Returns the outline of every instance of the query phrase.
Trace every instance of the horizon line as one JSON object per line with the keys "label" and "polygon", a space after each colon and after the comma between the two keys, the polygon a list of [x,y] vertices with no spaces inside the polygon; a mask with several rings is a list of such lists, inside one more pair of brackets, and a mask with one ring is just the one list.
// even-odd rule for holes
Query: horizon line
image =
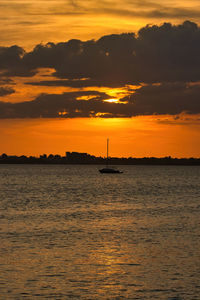
{"label": "horizon line", "polygon": [[[24,155],[26,154],[18,155],[15,154],[11,155],[4,153],[0,154],[0,158],[28,158],[45,159],[58,158],[56,159],[63,158],[67,158],[67,155],[77,155],[79,159],[82,158],[93,158],[106,160],[107,158],[106,156],[97,156],[93,154],[90,154],[86,152],[70,151],[66,151],[66,154],[63,156],[57,153],[55,154],[52,153],[48,154],[45,153],[37,155]],[[159,157],[155,156],[148,156],[138,157],[130,156],[126,157],[120,156],[122,157],[114,156],[108,156],[108,160],[109,159],[155,159],[179,159],[177,160],[186,159],[194,159],[198,160],[200,159],[200,155],[199,157],[187,156],[189,157],[174,157],[170,155],[167,155]]]}

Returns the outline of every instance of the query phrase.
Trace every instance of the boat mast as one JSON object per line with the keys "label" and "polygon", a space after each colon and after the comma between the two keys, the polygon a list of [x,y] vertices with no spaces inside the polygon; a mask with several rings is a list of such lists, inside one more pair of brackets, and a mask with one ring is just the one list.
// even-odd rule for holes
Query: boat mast
{"label": "boat mast", "polygon": [[108,168],[108,158],[109,144],[109,139],[107,137],[107,161],[106,159],[107,164],[106,164]]}

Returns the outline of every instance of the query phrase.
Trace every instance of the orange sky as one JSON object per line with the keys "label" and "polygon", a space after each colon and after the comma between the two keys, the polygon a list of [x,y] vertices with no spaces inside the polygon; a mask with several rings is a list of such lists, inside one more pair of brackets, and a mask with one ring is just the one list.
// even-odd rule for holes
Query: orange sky
{"label": "orange sky", "polygon": [[48,154],[52,153],[64,156],[66,151],[86,152],[98,156],[102,156],[106,155],[106,137],[110,138],[110,156],[128,157],[131,156],[137,157],[152,156],[161,157],[170,155],[173,157],[199,157],[200,142],[199,135],[200,125],[197,119],[195,122],[192,116],[190,120],[184,121],[184,115],[179,122],[170,116],[156,117],[145,117],[127,118],[123,119],[117,118],[107,119],[99,118],[65,119],[44,119],[22,120],[8,120],[0,121],[1,133],[1,142],[0,152],[12,155],[33,155],[38,156],[44,153]]}
{"label": "orange sky", "polygon": [[[127,157],[131,156],[140,157],[147,156],[200,157],[200,114],[182,114],[143,116],[128,118],[74,118],[70,119],[48,118],[0,119],[0,153],[6,153],[10,155],[39,155],[45,153],[49,153],[64,155],[66,151],[86,152],[91,154],[105,156],[106,137],[110,138],[110,156]],[[47,0],[0,0],[0,30],[1,36],[0,47],[18,45],[29,51],[40,43],[68,41],[70,39],[80,39],[84,41],[90,39],[97,39],[108,34],[119,34],[125,32],[135,32],[147,24],[161,24],[165,22],[171,22],[178,25],[185,20],[190,19],[198,24],[200,13],[200,5],[198,0],[183,1],[177,0],[150,1],[108,0],[104,1],[90,0]],[[55,80],[53,73],[54,69],[40,68],[35,76],[23,76],[1,77],[5,79],[12,79],[12,83],[2,84],[0,88],[5,87],[15,89],[14,93],[0,95],[0,102],[16,103],[34,100],[41,94],[54,94],[61,95],[68,92],[77,91],[96,91],[107,94],[112,99],[124,98],[130,91],[134,92],[146,84],[142,82],[122,87],[87,87],[79,89],[65,86],[44,86],[26,84],[32,82],[39,82],[43,80]]]}
{"label": "orange sky", "polygon": [[98,38],[106,34],[135,31],[147,24],[160,24],[164,22],[180,23],[185,20],[189,19],[198,23],[200,15],[200,5],[198,0],[142,0],[144,1],[136,0],[106,0],[104,1],[90,0],[13,0],[0,0],[0,27],[1,39],[0,44],[4,46],[16,44],[30,49],[39,43],[56,42],[65,41],[72,38],[76,38],[84,40]]}

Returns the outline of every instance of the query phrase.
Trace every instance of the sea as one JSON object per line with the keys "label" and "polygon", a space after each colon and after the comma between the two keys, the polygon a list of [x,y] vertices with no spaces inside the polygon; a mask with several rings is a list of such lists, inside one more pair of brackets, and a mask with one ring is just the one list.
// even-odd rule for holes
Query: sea
{"label": "sea", "polygon": [[100,174],[98,170],[103,166],[89,165],[0,165],[0,299],[135,299],[200,300],[200,166],[118,166],[124,174]]}

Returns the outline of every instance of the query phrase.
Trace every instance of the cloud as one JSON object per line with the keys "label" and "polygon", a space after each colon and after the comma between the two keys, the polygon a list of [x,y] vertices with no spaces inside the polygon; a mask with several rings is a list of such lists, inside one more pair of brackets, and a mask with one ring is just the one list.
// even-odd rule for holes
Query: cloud
{"label": "cloud", "polygon": [[105,80],[101,80],[83,79],[78,79],[74,80],[52,80],[29,82],[25,83],[28,85],[39,86],[47,86],[52,87],[50,86],[61,87],[81,88],[90,87],[105,87],[116,88],[124,86],[130,83],[131,85],[131,82],[126,82],[128,81],[123,82],[119,81],[120,82],[109,80],[111,81]]}
{"label": "cloud", "polygon": [[169,4],[165,1],[160,2],[158,1],[139,1],[137,0],[133,1],[125,0],[117,2],[113,0],[107,1],[100,1],[94,0],[86,1],[74,1],[72,0],[68,1],[59,0],[50,2],[48,1],[40,1],[40,7],[32,0],[25,8],[19,3],[6,7],[15,10],[18,9],[22,13],[30,15],[43,16],[69,16],[76,15],[80,16],[82,15],[86,17],[95,15],[97,17],[100,15],[105,15],[108,17],[133,18],[144,18],[148,19],[157,18],[157,19],[164,18],[172,19],[185,18],[200,18],[200,11],[197,7],[195,2],[191,4],[190,8],[189,8],[178,1],[174,1],[173,5]]}
{"label": "cloud", "polygon": [[156,114],[160,115],[164,114],[175,115],[180,114],[183,112],[190,114],[200,114],[200,100],[199,102],[200,85],[189,86],[184,83],[164,83],[159,85],[150,85],[144,86],[139,89],[135,91],[135,93],[128,97],[125,97],[123,100],[133,104],[134,110],[134,114],[139,115],[151,115]]}
{"label": "cloud", "polygon": [[51,40],[57,41],[75,37],[87,39],[90,38],[96,38],[106,33],[129,31],[137,29],[147,23],[152,23],[157,22],[158,24],[164,20],[176,22],[181,22],[185,19],[190,19],[199,23],[200,9],[197,4],[197,0],[184,1],[178,0],[171,1],[167,0],[159,1],[120,0],[116,1],[112,0],[104,0],[100,1],[94,0],[78,0],[74,1],[70,0],[56,0],[52,1],[40,0],[35,1],[31,0],[0,0],[0,15],[1,37],[1,45],[19,44],[29,48],[41,41],[47,42]]}
{"label": "cloud", "polygon": [[[97,92],[93,91],[84,91],[80,92],[72,92],[61,94],[42,94],[38,96],[35,100],[17,103],[0,102],[0,118],[37,118],[42,117],[46,118],[65,117],[88,117],[100,111],[101,111],[102,107],[104,104],[103,100],[110,98],[109,96],[104,93]],[[81,101],[82,97],[89,98],[89,100],[82,100]]]}
{"label": "cloud", "polygon": [[7,84],[11,85],[9,84],[14,84],[13,80],[12,80],[9,78],[1,78],[0,76],[0,85],[9,85]]}
{"label": "cloud", "polygon": [[152,85],[143,86],[132,94],[122,99],[120,103],[112,103],[103,101],[110,98],[107,94],[94,91],[88,91],[72,92],[60,94],[42,94],[32,101],[17,103],[0,102],[0,118],[37,118],[41,117],[46,118],[56,118],[61,117],[65,118],[86,117],[131,117],[141,115],[150,115],[154,114],[161,115],[177,115],[184,112],[188,114],[200,114],[200,103],[199,99],[200,89],[200,85],[188,86],[187,84],[177,83],[166,83],[168,84]]}
{"label": "cloud", "polygon": [[28,71],[43,67],[54,68],[55,70],[54,76],[63,79],[77,79],[88,78],[96,81],[103,82],[132,83],[145,82],[150,83],[154,82],[179,81],[196,81],[200,80],[200,28],[194,23],[186,20],[183,24],[175,26],[169,23],[165,23],[160,26],[146,26],[139,31],[137,36],[133,33],[128,33],[117,35],[116,34],[105,36],[96,41],[93,40],[84,42],[80,40],[71,40],[67,42],[58,44],[50,43],[43,45],[37,45],[33,51],[25,54],[22,60],[22,64]]}
{"label": "cloud", "polygon": [[[104,36],[98,40],[83,41],[74,39],[67,42],[57,43],[48,43],[45,45],[39,44],[31,52],[26,52],[20,47],[16,46],[0,48],[0,68],[3,72],[3,76],[33,76],[39,68],[51,68],[55,69],[54,77],[62,79],[78,79],[87,78],[99,86],[103,84],[108,85],[116,83],[120,85],[126,84],[144,82],[148,83],[159,82],[174,82],[196,81],[200,80],[200,29],[197,24],[186,20],[182,25],[173,25],[169,23],[165,23],[159,26],[155,25],[149,25],[139,30],[138,34],[133,33],[115,34]],[[76,85],[72,81],[71,85]],[[85,83],[79,82],[80,85]]]}
{"label": "cloud", "polygon": [[0,87],[0,97],[14,93],[16,91],[14,89],[7,87]]}
{"label": "cloud", "polygon": [[105,10],[99,11],[97,8],[96,11],[97,15],[99,13],[121,17],[136,18],[155,19],[172,19],[183,18],[181,19],[190,18],[199,18],[200,16],[200,11],[197,9],[190,9],[178,7],[168,7],[160,5],[159,7],[151,8],[144,7],[141,5],[142,8],[138,9],[134,8],[136,9],[131,10],[127,9],[111,7]]}
{"label": "cloud", "polygon": [[[54,80],[46,80],[36,77],[27,84],[38,86],[59,86],[76,88],[77,90],[90,87],[108,87],[113,88],[128,85],[141,84],[141,88],[135,91],[129,90],[129,96],[119,100],[124,103],[113,103],[103,102],[110,96],[96,91],[79,91],[71,93],[57,94],[41,94],[35,100],[17,103],[1,103],[0,118],[51,117],[87,117],[91,116],[112,117],[129,117],[138,115],[161,114],[168,114],[175,115],[184,112],[191,114],[200,113],[200,106],[199,101],[200,87],[198,83],[200,79],[200,29],[198,25],[187,20],[182,25],[173,25],[169,23],[165,23],[159,26],[155,25],[149,25],[139,30],[138,34],[133,33],[115,34],[104,36],[97,40],[83,41],[74,39],[67,42],[42,44],[37,45],[32,51],[28,52],[17,46],[0,48],[0,82],[9,82],[13,76],[30,77],[39,72],[40,68],[50,68],[55,70],[53,74]],[[1,90],[2,96],[14,92],[14,90],[2,86]],[[80,98],[81,97],[88,97],[87,100]],[[197,84],[187,84],[192,82]]]}
{"label": "cloud", "polygon": [[0,72],[0,77],[11,76],[33,76],[35,73],[35,71],[24,63],[23,61],[23,57],[25,53],[24,49],[18,46],[14,45],[15,46],[7,47],[0,47],[0,68],[1,74]]}

